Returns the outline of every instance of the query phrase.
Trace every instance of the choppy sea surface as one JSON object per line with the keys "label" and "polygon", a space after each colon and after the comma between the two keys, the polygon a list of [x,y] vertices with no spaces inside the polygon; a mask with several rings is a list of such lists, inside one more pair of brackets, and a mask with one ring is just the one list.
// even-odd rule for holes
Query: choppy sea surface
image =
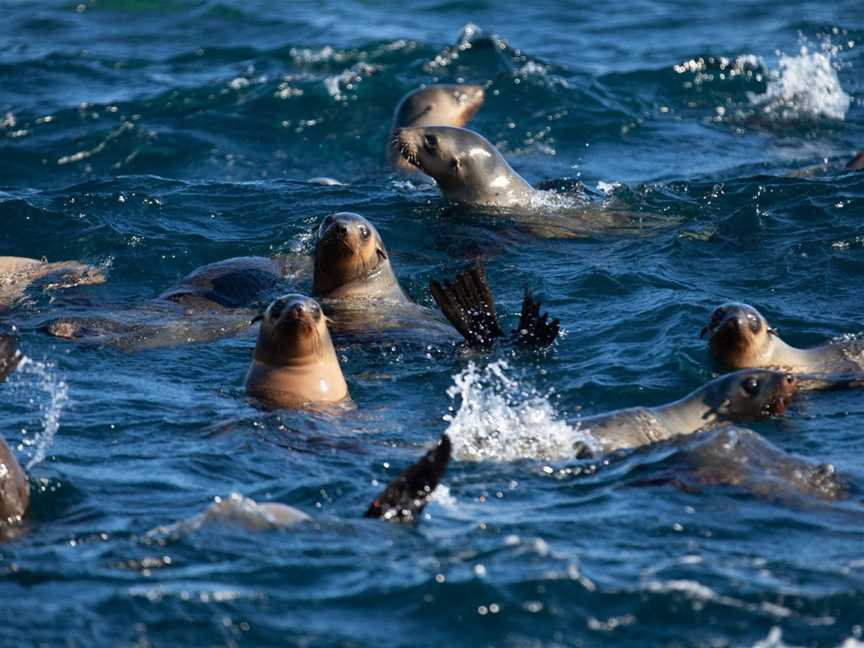
{"label": "choppy sea surface", "polygon": [[[106,268],[108,282],[63,292],[33,290],[9,312],[29,361],[0,388],[3,434],[29,468],[34,499],[23,535],[0,546],[0,646],[576,646],[581,645],[856,646],[864,633],[864,399],[852,390],[800,397],[784,418],[752,426],[782,450],[832,465],[853,484],[850,498],[836,503],[759,497],[725,486],[686,492],[661,483],[684,468],[674,447],[635,453],[615,462],[579,462],[565,456],[580,415],[676,399],[716,375],[699,333],[712,307],[730,299],[752,302],[796,346],[862,332],[864,174],[843,172],[843,161],[864,146],[864,13],[859,0],[800,2],[675,0],[596,3],[431,1],[278,3],[249,0],[2,0],[0,9],[0,254],[82,260]],[[467,355],[456,348],[382,340],[338,349],[357,409],[340,416],[259,410],[242,392],[254,337],[132,353],[59,341],[32,330],[34,321],[89,304],[134,305],[150,299],[197,266],[232,256],[311,252],[314,226],[327,212],[357,211],[379,226],[402,284],[415,300],[431,306],[428,279],[448,276],[482,254],[505,323],[512,323],[527,284],[562,322],[564,336],[548,353]],[[450,211],[432,184],[397,177],[383,164],[387,129],[398,98],[421,83],[461,81],[485,84],[487,100],[473,122],[530,182],[587,195],[597,207],[644,215],[663,226],[567,240],[539,238],[469,210]],[[444,483],[419,526],[404,527],[360,519],[371,496],[447,429],[457,449]],[[167,542],[147,532],[192,517],[232,491],[298,507],[316,519],[292,530],[255,532],[213,523]],[[345,186],[308,185],[315,175],[337,177]]]}

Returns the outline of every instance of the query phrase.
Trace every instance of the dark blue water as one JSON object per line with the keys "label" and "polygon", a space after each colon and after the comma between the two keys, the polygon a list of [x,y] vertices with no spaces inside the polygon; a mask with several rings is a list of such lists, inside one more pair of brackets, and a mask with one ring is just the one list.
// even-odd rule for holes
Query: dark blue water
{"label": "dark blue water", "polygon": [[[107,266],[109,282],[63,293],[32,290],[8,317],[24,327],[20,346],[33,361],[2,387],[3,434],[31,466],[33,501],[25,535],[0,547],[0,644],[9,646],[416,645],[503,646],[644,645],[855,645],[864,630],[864,513],[859,495],[837,503],[764,499],[724,486],[693,493],[645,484],[683,468],[675,450],[638,453],[617,464],[581,464],[555,455],[579,414],[676,399],[715,375],[698,333],[712,307],[731,298],[755,304],[793,345],[861,331],[861,289],[864,272],[864,174],[842,173],[842,161],[864,144],[864,16],[860,2],[647,1],[586,4],[544,2],[284,3],[195,0],[91,0],[85,3],[6,0],[0,9],[0,254],[78,260]],[[72,305],[141,303],[201,264],[241,254],[310,253],[314,223],[337,209],[361,212],[380,228],[404,288],[428,305],[427,280],[449,275],[481,251],[503,313],[515,313],[525,284],[542,294],[566,333],[547,355],[465,357],[451,347],[355,343],[339,350],[357,409],[344,416],[261,412],[245,399],[242,386],[253,337],[136,353],[59,342],[25,328]],[[575,241],[539,239],[472,214],[449,215],[434,186],[404,182],[382,164],[391,110],[402,95],[422,83],[459,81],[487,83],[487,101],[471,125],[491,139],[530,182],[584,188],[597,205],[660,217],[667,225],[640,235],[614,233]],[[834,465],[854,484],[864,479],[864,405],[859,392],[832,392],[800,398],[784,418],[754,427],[783,450]],[[414,529],[359,519],[372,495],[449,426],[458,451],[428,519]],[[144,542],[149,529],[189,518],[231,491],[296,506],[315,516],[317,524],[259,534],[214,524],[166,544]],[[349,185],[323,188],[303,182],[313,176],[334,176]],[[789,175],[827,160],[825,168],[803,178]],[[499,435],[500,445],[483,445],[486,432]]]}

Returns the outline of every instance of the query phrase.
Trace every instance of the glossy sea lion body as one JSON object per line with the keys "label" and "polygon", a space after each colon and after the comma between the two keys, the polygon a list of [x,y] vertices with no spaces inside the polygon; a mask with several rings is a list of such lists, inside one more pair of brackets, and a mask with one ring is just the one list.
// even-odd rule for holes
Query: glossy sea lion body
{"label": "glossy sea lion body", "polygon": [[[395,111],[390,131],[391,142],[397,129],[406,127],[438,125],[460,127],[465,126],[483,104],[485,96],[482,86],[466,84],[434,84],[410,92],[401,99]],[[387,152],[392,164],[404,171],[408,172],[416,170],[400,156],[398,151],[388,144]]]}
{"label": "glossy sea lion body", "polygon": [[29,286],[40,281],[46,281],[49,287],[58,287],[62,288],[100,283],[105,282],[105,276],[98,268],[75,261],[49,262],[30,258],[18,257],[0,256],[0,314],[8,310],[13,303],[21,297]]}

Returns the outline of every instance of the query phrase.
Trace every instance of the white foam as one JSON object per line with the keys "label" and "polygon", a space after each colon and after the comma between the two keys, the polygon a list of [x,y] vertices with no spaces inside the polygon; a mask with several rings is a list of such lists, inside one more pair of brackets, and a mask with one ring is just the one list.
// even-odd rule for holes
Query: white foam
{"label": "white foam", "polygon": [[378,65],[374,65],[363,62],[359,62],[339,74],[328,77],[324,80],[324,84],[328,92],[334,100],[341,102],[348,100],[350,98],[346,91],[353,91],[362,80],[380,71],[382,67]]}
{"label": "white foam", "polygon": [[596,442],[586,433],[559,419],[557,413],[546,397],[507,375],[510,370],[506,361],[496,361],[481,369],[471,362],[465,370],[453,377],[454,384],[447,391],[450,398],[461,402],[455,412],[444,417],[449,423],[447,433],[453,444],[453,456],[462,461],[512,461],[522,459],[565,459],[574,457],[574,444],[584,443],[596,449]]}
{"label": "white foam", "polygon": [[842,88],[834,62],[831,50],[811,53],[806,46],[802,46],[797,56],[781,55],[779,61],[779,70],[769,72],[769,79],[766,92],[762,94],[748,93],[749,100],[764,113],[777,116],[783,119],[794,119],[802,117],[824,117],[843,121],[851,103],[851,98]]}

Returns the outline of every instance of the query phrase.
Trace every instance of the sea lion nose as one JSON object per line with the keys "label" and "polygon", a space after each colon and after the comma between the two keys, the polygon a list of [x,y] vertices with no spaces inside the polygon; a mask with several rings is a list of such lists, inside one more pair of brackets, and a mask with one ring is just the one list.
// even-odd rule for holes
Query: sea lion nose
{"label": "sea lion nose", "polygon": [[301,302],[294,302],[289,308],[289,313],[294,316],[299,316],[304,314],[307,310],[305,304]]}

